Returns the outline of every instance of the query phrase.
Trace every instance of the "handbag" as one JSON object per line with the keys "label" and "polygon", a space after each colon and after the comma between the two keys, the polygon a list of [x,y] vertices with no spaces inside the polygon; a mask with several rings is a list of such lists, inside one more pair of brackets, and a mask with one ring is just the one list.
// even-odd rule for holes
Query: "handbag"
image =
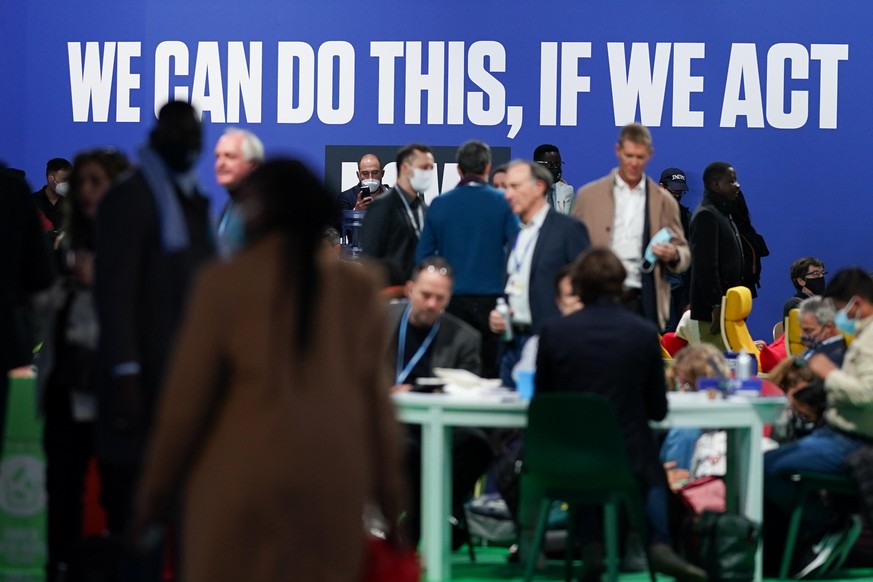
{"label": "handbag", "polygon": [[714,476],[707,476],[693,480],[682,487],[678,492],[683,505],[695,515],[701,514],[706,510],[725,512],[726,485],[721,478]]}
{"label": "handbag", "polygon": [[362,582],[418,582],[421,577],[421,570],[417,554],[413,549],[399,550],[384,539],[372,536],[366,538],[365,564],[362,578]]}
{"label": "handbag", "polygon": [[713,512],[708,510],[703,512],[693,527],[697,540],[697,546],[691,561],[706,571],[711,582],[746,582],[754,579],[755,567],[755,557],[760,538],[760,527],[746,517],[730,513]]}

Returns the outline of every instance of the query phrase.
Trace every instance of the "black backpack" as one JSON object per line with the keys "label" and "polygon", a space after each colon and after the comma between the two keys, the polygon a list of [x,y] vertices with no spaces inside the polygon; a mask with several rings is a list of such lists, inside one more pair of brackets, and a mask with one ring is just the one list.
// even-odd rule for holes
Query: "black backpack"
{"label": "black backpack", "polygon": [[699,516],[693,527],[695,541],[693,550],[690,555],[691,561],[706,571],[711,582],[748,582],[754,580],[756,554],[760,541],[760,527],[749,519],[740,515],[706,510]]}

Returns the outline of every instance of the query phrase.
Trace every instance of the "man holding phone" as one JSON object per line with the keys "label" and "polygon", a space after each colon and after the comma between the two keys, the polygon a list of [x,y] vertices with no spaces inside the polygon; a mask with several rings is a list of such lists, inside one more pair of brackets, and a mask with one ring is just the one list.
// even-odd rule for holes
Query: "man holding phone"
{"label": "man holding phone", "polygon": [[384,172],[381,161],[375,154],[367,153],[359,161],[357,175],[360,182],[351,188],[340,193],[336,200],[337,211],[338,215],[337,224],[341,224],[343,212],[349,210],[363,211],[367,209],[375,197],[379,196],[386,188],[382,183]]}

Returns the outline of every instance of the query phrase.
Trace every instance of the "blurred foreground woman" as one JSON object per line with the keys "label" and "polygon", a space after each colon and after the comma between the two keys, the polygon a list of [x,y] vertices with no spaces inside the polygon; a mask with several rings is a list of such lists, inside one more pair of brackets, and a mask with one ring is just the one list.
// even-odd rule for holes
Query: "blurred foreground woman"
{"label": "blurred foreground woman", "polygon": [[403,501],[397,428],[380,357],[386,327],[375,281],[364,271],[328,258],[321,250],[322,232],[333,216],[332,200],[315,177],[298,161],[282,160],[267,163],[252,174],[241,188],[241,210],[246,229],[246,247],[230,261],[205,267],[193,293],[166,382],[138,499],[137,531],[142,542],[150,527],[170,510],[176,491],[182,493],[182,579],[189,582],[313,580],[345,582],[359,578],[364,556],[362,511],[371,499],[380,505],[388,523],[395,523]]}

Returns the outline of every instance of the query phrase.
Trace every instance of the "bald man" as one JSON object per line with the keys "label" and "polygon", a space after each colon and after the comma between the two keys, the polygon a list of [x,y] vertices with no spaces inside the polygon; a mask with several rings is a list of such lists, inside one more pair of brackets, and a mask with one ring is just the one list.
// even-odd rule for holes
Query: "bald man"
{"label": "bald man", "polygon": [[337,227],[341,224],[343,212],[347,210],[367,210],[372,201],[387,189],[382,183],[384,172],[381,160],[374,154],[368,152],[359,161],[357,175],[359,182],[351,188],[340,193],[336,199],[337,215]]}

